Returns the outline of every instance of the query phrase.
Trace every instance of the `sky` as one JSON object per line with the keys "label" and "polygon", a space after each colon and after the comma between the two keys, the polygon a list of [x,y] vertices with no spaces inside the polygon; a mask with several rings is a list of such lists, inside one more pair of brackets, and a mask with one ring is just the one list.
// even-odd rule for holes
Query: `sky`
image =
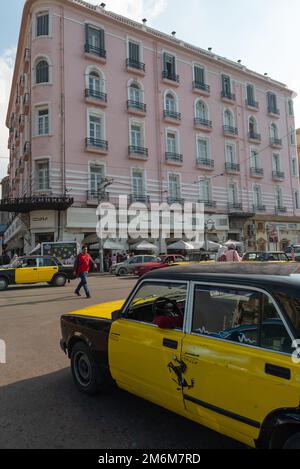
{"label": "sky", "polygon": [[[176,31],[177,37],[205,49],[212,46],[214,53],[236,61],[240,58],[245,66],[260,73],[267,73],[271,77],[286,84],[299,94],[295,101],[296,127],[300,127],[300,29],[298,22],[300,17],[300,0],[253,0],[249,1],[243,0],[106,0],[106,9],[119,13],[139,21],[143,18],[147,18],[147,25],[167,33]],[[8,150],[7,149],[8,132],[5,126],[5,119],[21,18],[22,10],[25,0],[5,0],[1,6],[0,29],[0,178],[6,175]],[[99,4],[100,0],[90,0],[90,3]]]}

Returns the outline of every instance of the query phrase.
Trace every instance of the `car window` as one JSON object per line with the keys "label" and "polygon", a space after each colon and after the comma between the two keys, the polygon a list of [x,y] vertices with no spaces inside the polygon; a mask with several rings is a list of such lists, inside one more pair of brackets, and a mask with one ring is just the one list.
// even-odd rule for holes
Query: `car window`
{"label": "car window", "polygon": [[39,267],[44,267],[55,266],[57,265],[55,261],[53,260],[55,259],[47,258],[39,258]]}
{"label": "car window", "polygon": [[187,290],[187,285],[179,283],[169,283],[147,282],[142,284],[125,310],[124,317],[127,319],[146,323],[153,324],[158,315],[172,317],[182,315],[182,324],[185,311]]}
{"label": "car window", "polygon": [[245,256],[245,257],[247,260],[254,261],[257,259],[257,254],[255,253],[250,253]]}
{"label": "car window", "polygon": [[24,267],[22,268],[36,267],[37,265],[37,259],[33,258],[24,258],[20,260],[19,266]]}
{"label": "car window", "polygon": [[244,290],[225,288],[207,288],[199,285],[195,287],[193,313],[192,332],[194,333],[208,336],[212,338],[217,338],[237,343],[255,346],[286,353],[291,353],[291,339],[276,309],[274,302],[265,294],[258,292]]}
{"label": "car window", "polygon": [[155,262],[157,258],[153,256],[145,256],[144,258],[144,262]]}
{"label": "car window", "polygon": [[280,261],[287,261],[287,257],[286,254],[282,253],[278,255],[280,256],[279,257]]}

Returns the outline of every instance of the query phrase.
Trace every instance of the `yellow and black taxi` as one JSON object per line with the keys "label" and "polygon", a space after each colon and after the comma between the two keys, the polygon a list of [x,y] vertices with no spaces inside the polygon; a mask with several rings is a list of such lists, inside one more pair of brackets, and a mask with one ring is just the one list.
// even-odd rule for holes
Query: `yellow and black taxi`
{"label": "yellow and black taxi", "polygon": [[62,340],[61,347],[71,360],[71,368],[74,381],[79,389],[88,394],[93,394],[114,385],[252,447],[263,448],[300,448],[300,266],[292,263],[264,264],[236,264],[222,263],[216,264],[180,266],[153,271],[141,278],[127,299],[90,307],[61,317]]}
{"label": "yellow and black taxi", "polygon": [[67,266],[62,264],[56,257],[48,256],[24,256],[16,259],[9,265],[0,267],[0,291],[6,290],[9,285],[28,284],[44,283],[45,282],[53,286],[61,287],[65,285],[67,281],[73,278],[73,266]]}

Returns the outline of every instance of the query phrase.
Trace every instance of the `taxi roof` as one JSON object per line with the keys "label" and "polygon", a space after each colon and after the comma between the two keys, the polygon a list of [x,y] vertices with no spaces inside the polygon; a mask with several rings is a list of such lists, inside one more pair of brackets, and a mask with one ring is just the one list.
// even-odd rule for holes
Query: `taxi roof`
{"label": "taxi roof", "polygon": [[207,281],[216,283],[246,284],[259,287],[264,286],[268,286],[272,287],[281,285],[288,286],[296,286],[299,290],[300,295],[300,263],[293,262],[285,263],[242,262],[242,263],[206,263],[183,265],[160,269],[152,271],[145,275],[143,279],[198,281]]}

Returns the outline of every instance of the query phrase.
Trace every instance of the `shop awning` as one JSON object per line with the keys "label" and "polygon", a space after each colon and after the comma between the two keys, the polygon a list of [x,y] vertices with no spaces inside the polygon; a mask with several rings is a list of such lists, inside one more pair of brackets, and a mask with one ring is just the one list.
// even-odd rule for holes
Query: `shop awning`
{"label": "shop awning", "polygon": [[[123,243],[108,239],[104,242],[103,248],[109,250],[124,250],[124,244],[121,244]],[[92,245],[90,245],[90,249],[99,249],[99,240],[98,238],[98,242]]]}
{"label": "shop awning", "polygon": [[191,244],[186,242],[186,241],[181,240],[172,244],[167,247],[168,250],[183,250],[190,251],[188,250],[193,250],[196,248]]}
{"label": "shop awning", "polygon": [[154,251],[158,250],[158,247],[151,243],[147,241],[143,241],[131,246],[131,250],[136,250],[141,251],[145,250],[146,251]]}

